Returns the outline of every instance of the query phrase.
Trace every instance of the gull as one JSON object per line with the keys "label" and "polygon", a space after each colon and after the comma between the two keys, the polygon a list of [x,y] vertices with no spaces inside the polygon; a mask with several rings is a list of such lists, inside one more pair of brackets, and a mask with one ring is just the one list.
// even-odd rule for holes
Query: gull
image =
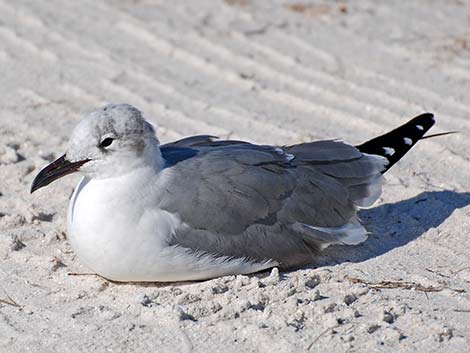
{"label": "gull", "polygon": [[311,264],[323,249],[332,244],[355,245],[365,242],[368,233],[358,220],[357,211],[372,205],[381,195],[384,174],[419,141],[435,122],[432,113],[425,113],[392,131],[355,147],[338,140],[323,140],[287,146],[258,145],[243,141],[223,140],[207,135],[192,136],[171,143],[160,145],[153,127],[136,108],[127,104],[110,104],[91,113],[80,121],[71,134],[66,153],[42,169],[32,182],[31,193],[66,175],[77,172],[83,176],[75,189],[69,204],[67,218],[68,239],[80,260],[96,273],[110,280],[126,282],[143,281],[161,282],[203,280],[226,275],[247,274],[272,268],[295,269]]}

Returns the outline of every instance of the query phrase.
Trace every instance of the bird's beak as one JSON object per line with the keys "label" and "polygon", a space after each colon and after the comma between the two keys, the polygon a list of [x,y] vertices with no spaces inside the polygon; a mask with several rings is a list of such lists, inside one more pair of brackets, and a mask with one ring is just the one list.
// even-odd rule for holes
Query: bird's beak
{"label": "bird's beak", "polygon": [[41,170],[34,179],[31,186],[30,192],[32,193],[37,190],[64,176],[72,173],[76,171],[84,164],[90,160],[88,159],[84,160],[75,162],[71,162],[66,159],[66,155],[64,154],[59,158],[52,162]]}

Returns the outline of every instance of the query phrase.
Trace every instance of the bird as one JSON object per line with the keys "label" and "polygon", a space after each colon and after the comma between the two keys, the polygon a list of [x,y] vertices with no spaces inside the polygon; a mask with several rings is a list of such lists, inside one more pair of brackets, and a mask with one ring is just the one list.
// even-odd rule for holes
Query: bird
{"label": "bird", "polygon": [[283,270],[298,269],[312,264],[324,249],[332,244],[355,245],[363,243],[369,234],[357,217],[358,210],[372,206],[381,194],[384,174],[418,142],[436,122],[432,113],[421,114],[396,129],[356,146],[334,139],[279,146],[263,145],[237,140],[221,139],[208,135],[191,136],[165,144],[160,144],[153,126],[138,109],[128,104],[109,104],[86,115],[73,130],[65,154],[43,168],[32,181],[31,193],[68,174],[77,173],[83,175],[70,198],[67,214],[67,237],[81,262],[103,278],[120,282],[171,282],[205,280],[227,275],[249,274],[277,267]]}

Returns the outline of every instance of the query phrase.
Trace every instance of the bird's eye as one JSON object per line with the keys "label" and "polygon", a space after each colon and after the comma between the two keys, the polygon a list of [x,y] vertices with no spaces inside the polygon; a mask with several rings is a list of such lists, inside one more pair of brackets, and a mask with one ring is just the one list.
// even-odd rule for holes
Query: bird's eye
{"label": "bird's eye", "polygon": [[110,146],[114,140],[113,138],[108,138],[110,137],[106,138],[102,141],[101,142],[99,146],[105,148]]}

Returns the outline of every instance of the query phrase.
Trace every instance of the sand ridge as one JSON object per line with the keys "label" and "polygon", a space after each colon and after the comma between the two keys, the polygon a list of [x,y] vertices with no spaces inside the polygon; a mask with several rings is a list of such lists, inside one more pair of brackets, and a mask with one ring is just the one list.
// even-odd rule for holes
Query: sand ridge
{"label": "sand ridge", "polygon": [[[468,25],[469,1],[428,2],[372,1],[315,2],[230,0],[221,1],[51,1],[43,2],[0,0],[0,70],[2,78],[0,89],[0,352],[105,352],[292,352],[437,351],[466,352],[470,344],[469,178],[468,156],[470,52]],[[191,134],[207,134],[273,144],[288,144],[322,138],[341,138],[355,145],[395,127],[425,110],[437,114],[436,132],[459,130],[460,134],[423,141],[387,174],[387,184],[379,203],[359,214],[371,234],[368,242],[353,248],[333,247],[311,268],[282,274],[275,270],[255,276],[230,276],[200,283],[137,285],[111,283],[87,273],[67,242],[65,224],[66,206],[78,177],[68,177],[31,196],[28,191],[32,179],[41,167],[64,152],[70,131],[84,113],[108,102],[126,102],[139,107],[156,126],[162,143]]]}

